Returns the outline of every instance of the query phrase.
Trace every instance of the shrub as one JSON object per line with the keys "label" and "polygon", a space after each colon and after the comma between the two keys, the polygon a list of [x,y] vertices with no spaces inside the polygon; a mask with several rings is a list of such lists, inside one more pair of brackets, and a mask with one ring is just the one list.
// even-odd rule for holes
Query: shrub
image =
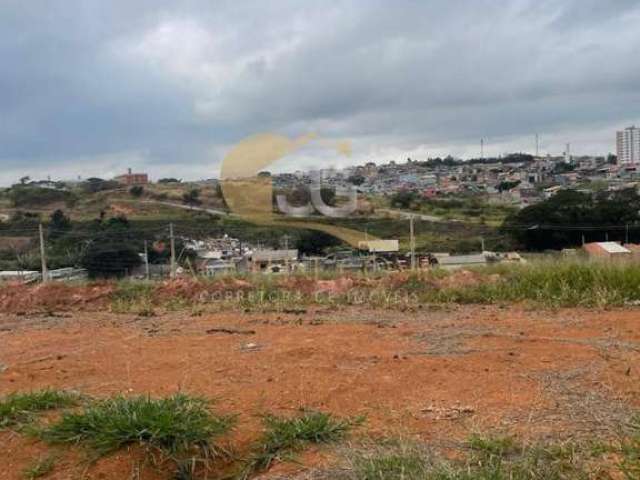
{"label": "shrub", "polygon": [[201,204],[200,197],[200,190],[196,189],[192,189],[189,191],[184,193],[182,197],[182,199],[185,204],[192,205],[197,205]]}
{"label": "shrub", "polygon": [[138,185],[133,185],[129,190],[129,192],[133,197],[138,198],[142,196],[144,192],[144,188],[142,186]]}
{"label": "shrub", "polygon": [[16,208],[35,207],[39,207],[49,205],[58,202],[64,202],[68,204],[73,204],[76,199],[75,195],[69,191],[19,185],[12,187],[8,194],[11,201]]}

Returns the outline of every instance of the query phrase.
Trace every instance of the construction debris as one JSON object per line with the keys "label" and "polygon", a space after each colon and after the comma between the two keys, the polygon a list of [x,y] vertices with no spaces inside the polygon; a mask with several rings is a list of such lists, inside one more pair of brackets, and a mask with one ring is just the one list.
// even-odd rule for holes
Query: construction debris
{"label": "construction debris", "polygon": [[230,334],[247,335],[253,335],[256,333],[255,330],[247,330],[228,328],[211,328],[206,331],[207,334],[220,333]]}

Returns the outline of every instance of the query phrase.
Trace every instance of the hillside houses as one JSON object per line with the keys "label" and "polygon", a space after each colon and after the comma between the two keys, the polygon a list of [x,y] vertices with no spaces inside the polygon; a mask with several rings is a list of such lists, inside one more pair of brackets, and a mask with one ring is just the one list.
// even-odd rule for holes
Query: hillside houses
{"label": "hillside houses", "polygon": [[[503,203],[524,207],[545,199],[562,189],[576,188],[593,183],[604,182],[609,189],[619,189],[622,184],[635,186],[640,180],[640,175],[632,168],[623,168],[611,163],[604,157],[570,157],[569,163],[565,156],[544,156],[536,157],[524,154],[515,154],[499,159],[462,161],[451,158],[416,161],[409,159],[403,163],[392,161],[386,164],[377,165],[372,162],[342,170],[332,170],[321,172],[323,185],[329,187],[353,187],[363,194],[388,196],[404,190],[418,191],[428,198],[446,195],[473,194],[484,195],[491,203]],[[275,187],[286,188],[296,185],[310,185],[317,174],[298,172],[294,174],[275,175],[274,180]],[[352,179],[358,180],[352,185]]]}

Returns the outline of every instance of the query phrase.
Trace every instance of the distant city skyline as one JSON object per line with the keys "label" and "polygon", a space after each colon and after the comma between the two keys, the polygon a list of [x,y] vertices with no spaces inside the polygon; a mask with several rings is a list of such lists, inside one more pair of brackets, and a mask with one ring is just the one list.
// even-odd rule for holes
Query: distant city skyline
{"label": "distant city skyline", "polygon": [[[452,157],[458,160],[467,161],[481,158],[479,149],[477,155],[472,154],[465,157],[449,153],[433,154],[417,156],[414,150],[402,153],[397,157],[385,156],[380,158],[352,156],[342,157],[334,151],[319,147],[316,149],[326,155],[313,156],[307,152],[286,157],[288,161],[274,163],[271,168],[264,169],[275,174],[293,173],[297,171],[308,172],[316,170],[346,169],[363,165],[370,162],[380,165],[384,165],[393,162],[400,164],[410,159],[414,161],[425,161],[429,159]],[[146,175],[151,182],[164,178],[175,178],[185,181],[199,181],[219,178],[219,173],[216,169],[212,175],[196,177],[186,177],[179,174],[162,174],[162,171],[156,171],[153,163],[142,163],[133,165],[143,165],[139,168],[126,167],[107,171],[101,170],[99,165],[86,165],[76,167],[77,171],[87,172],[83,175],[65,176],[54,177],[50,174],[32,175],[26,174],[11,180],[3,186],[9,186],[27,175],[31,181],[79,181],[89,178],[116,179],[129,175]],[[521,153],[535,156],[535,147],[528,151],[524,149],[516,149],[495,154],[486,151],[490,148],[490,144],[485,143],[484,159],[503,158],[507,155]],[[617,148],[611,148],[605,153],[583,153],[575,152],[572,145],[569,157],[606,157],[611,154],[617,155]],[[566,144],[558,147],[564,147],[563,151],[551,152],[539,150],[540,157],[566,158]],[[611,133],[618,139],[620,131]],[[131,174],[132,170],[140,170],[140,173]],[[307,151],[312,151],[315,149],[312,145]],[[611,141],[612,146],[616,145],[616,141]],[[125,165],[118,160],[118,165]]]}

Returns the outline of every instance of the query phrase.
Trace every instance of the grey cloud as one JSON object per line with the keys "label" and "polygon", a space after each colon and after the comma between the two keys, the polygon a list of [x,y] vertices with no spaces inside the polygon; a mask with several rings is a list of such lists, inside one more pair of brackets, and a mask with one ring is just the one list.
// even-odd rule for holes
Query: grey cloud
{"label": "grey cloud", "polygon": [[[249,2],[89,1],[20,2],[9,0],[0,5],[0,165],[5,173],[0,182],[5,184],[24,170],[67,164],[76,158],[100,160],[124,152],[145,152],[146,169],[178,173],[187,161],[192,171],[211,172],[225,147],[250,134],[263,131],[297,134],[313,129],[323,136],[349,137],[372,146],[364,152],[413,150],[423,145],[474,145],[481,135],[507,139],[510,145],[521,142],[525,150],[533,132],[581,139],[575,150],[602,154],[613,148],[613,129],[640,119],[630,106],[638,103],[640,32],[640,6],[636,1],[602,2],[598,0],[496,0],[367,1]],[[586,130],[611,128],[611,144],[603,143],[600,134],[590,142]]]}

